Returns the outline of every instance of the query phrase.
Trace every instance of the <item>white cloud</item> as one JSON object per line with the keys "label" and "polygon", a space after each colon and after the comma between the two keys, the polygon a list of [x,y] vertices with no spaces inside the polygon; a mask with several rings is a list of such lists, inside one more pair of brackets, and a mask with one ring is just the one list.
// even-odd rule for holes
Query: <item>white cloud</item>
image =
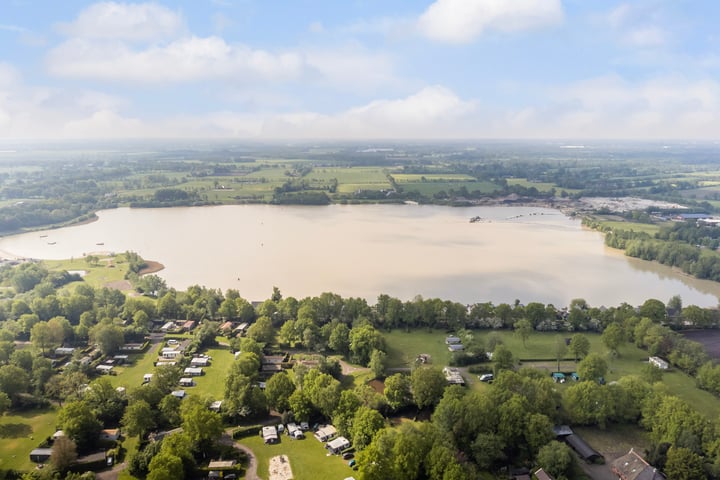
{"label": "white cloud", "polygon": [[60,24],[56,28],[67,36],[97,39],[119,39],[131,41],[145,41],[166,38],[173,36],[184,28],[184,22],[181,15],[163,6],[153,3],[132,4],[111,2],[102,2],[91,5],[80,13],[73,22]]}
{"label": "white cloud", "polygon": [[633,5],[625,3],[617,6],[605,16],[605,22],[614,33],[619,42],[634,47],[645,48],[658,47],[664,45],[669,41],[670,35],[667,29],[662,27],[663,19],[663,12],[659,8],[645,5]]}
{"label": "white cloud", "polygon": [[260,78],[279,80],[298,77],[303,70],[303,59],[299,54],[290,52],[276,54],[262,50],[252,49],[243,45],[229,45],[223,39],[214,36],[205,38],[192,37],[180,39],[164,45],[135,50],[122,43],[94,42],[82,39],[72,39],[51,50],[45,62],[51,74],[68,77],[101,79],[107,81],[149,83],[176,83],[215,78],[232,78],[239,82]]}
{"label": "white cloud", "polygon": [[431,39],[451,43],[467,43],[489,30],[504,32],[514,32],[557,25],[563,21],[564,15],[560,0],[436,0],[420,17],[417,25],[421,33]]}

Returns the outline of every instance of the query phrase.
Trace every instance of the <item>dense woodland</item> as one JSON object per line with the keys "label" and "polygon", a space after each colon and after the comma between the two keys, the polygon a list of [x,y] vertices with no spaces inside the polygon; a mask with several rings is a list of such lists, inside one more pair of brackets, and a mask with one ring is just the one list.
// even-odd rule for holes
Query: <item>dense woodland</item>
{"label": "dense woodland", "polygon": [[[130,456],[128,469],[134,476],[151,480],[193,478],[206,456],[240,454],[216,442],[224,427],[264,420],[271,409],[281,413],[284,421],[331,421],[356,448],[360,478],[437,479],[474,478],[480,472],[496,473],[509,464],[542,466],[558,478],[573,478],[577,467],[567,445],[553,441],[553,424],[591,425],[636,424],[648,431],[652,444],[648,459],[672,478],[720,478],[720,422],[707,420],[690,405],[667,392],[660,371],[648,365],[642,375],[625,377],[610,385],[600,381],[609,368],[605,353],[591,351],[586,335],[602,332],[602,342],[613,356],[629,341],[696,377],[699,386],[720,396],[720,372],[700,344],[685,339],[678,331],[683,328],[715,328],[720,320],[717,310],[684,305],[678,296],[665,303],[651,298],[639,306],[592,307],[580,298],[561,308],[536,302],[507,304],[480,303],[469,306],[443,300],[416,298],[407,302],[381,294],[373,306],[359,298],[344,298],[332,293],[301,299],[285,297],[276,288],[269,299],[254,306],[233,289],[226,292],[195,286],[181,292],[167,288],[159,278],[150,275],[138,284],[152,284],[152,291],[143,296],[127,296],[118,290],[95,288],[68,274],[48,271],[42,264],[30,262],[0,270],[5,290],[0,305],[0,408],[4,411],[20,411],[56,403],[60,408],[57,425],[67,434],[52,461],[56,472],[65,472],[76,455],[92,450],[99,429],[122,426],[127,435],[145,438],[152,432],[180,427],[184,430],[156,442],[142,442],[140,451]],[[219,414],[206,408],[213,399],[194,396],[181,400],[172,395],[188,357],[175,366],[157,367],[150,383],[122,393],[114,389],[106,376],[97,377],[94,366],[128,342],[143,342],[155,323],[168,319],[199,320],[187,351],[199,353],[217,342],[221,320],[250,322],[246,336],[227,339],[237,355],[224,382],[223,408]],[[479,363],[496,374],[496,380],[486,393],[448,385],[438,366],[415,366],[410,374],[396,373],[386,377],[384,395],[366,385],[344,388],[338,362],[325,355],[335,355],[371,369],[375,377],[384,378],[387,361],[383,332],[395,329],[453,331],[466,343],[466,351],[453,357],[456,364]],[[581,380],[559,393],[550,377],[535,369],[515,367],[519,359],[497,338],[484,343],[472,334],[479,329],[512,330],[525,341],[536,331],[563,331],[571,341],[558,343],[556,358],[575,357]],[[264,391],[257,387],[261,358],[281,348],[324,354],[314,367],[300,363],[269,378]],[[58,346],[78,346],[77,352],[60,371],[50,353]],[[390,426],[387,419],[408,410],[428,413],[425,420]],[[255,426],[238,429],[237,437],[258,432]],[[53,475],[49,469],[28,474],[32,478]],[[30,348],[18,348],[17,341],[30,341]],[[80,362],[82,356],[91,356],[90,363]],[[127,254],[137,265],[140,257]],[[489,363],[486,352],[494,352]]]}

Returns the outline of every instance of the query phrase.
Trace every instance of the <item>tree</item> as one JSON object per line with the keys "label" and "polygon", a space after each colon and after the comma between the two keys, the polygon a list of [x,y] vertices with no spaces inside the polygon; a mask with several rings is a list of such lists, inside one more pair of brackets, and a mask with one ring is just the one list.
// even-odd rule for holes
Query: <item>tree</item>
{"label": "tree", "polygon": [[581,358],[587,356],[590,350],[590,341],[584,334],[577,333],[572,336],[571,341],[569,347],[570,352],[574,355],[576,363]]}
{"label": "tree", "polygon": [[655,323],[660,323],[665,320],[666,316],[666,308],[663,302],[659,300],[655,299],[647,299],[640,308],[639,311],[640,316],[649,318]]}
{"label": "tree", "polygon": [[578,373],[582,381],[583,380],[598,381],[600,378],[605,376],[608,369],[607,361],[598,353],[591,353],[578,364]]}
{"label": "tree", "polygon": [[138,400],[131,403],[126,409],[122,419],[121,423],[126,434],[130,436],[138,436],[142,440],[146,434],[156,426],[155,414],[146,401],[142,400]]}
{"label": "tree", "polygon": [[363,407],[363,403],[359,396],[352,390],[343,390],[341,393],[340,399],[332,417],[333,423],[340,434],[348,437],[352,437],[352,430],[355,414],[362,405]]}
{"label": "tree", "polygon": [[339,402],[341,389],[339,381],[327,374],[322,373],[316,369],[311,369],[305,376],[303,386],[303,390],[307,395],[307,397],[320,412],[327,417],[331,417]]}
{"label": "tree", "polygon": [[343,323],[337,323],[332,330],[328,340],[328,346],[333,350],[343,355],[347,355],[349,351],[349,339],[350,329]]}
{"label": "tree", "polygon": [[537,464],[545,470],[549,474],[557,478],[562,476],[569,478],[574,466],[574,458],[570,448],[565,444],[554,440],[541,448],[537,457]]}
{"label": "tree", "polygon": [[360,406],[355,413],[352,424],[352,442],[356,449],[361,450],[371,443],[373,437],[378,431],[384,427],[384,420],[378,411],[364,406]]}
{"label": "tree", "polygon": [[65,404],[58,416],[58,422],[61,428],[67,436],[75,442],[79,451],[82,452],[86,451],[96,444],[99,435],[103,425],[97,420],[88,404],[82,401],[73,401]]}
{"label": "tree", "polygon": [[533,331],[533,327],[531,322],[527,319],[521,319],[516,322],[514,326],[515,332],[522,340],[524,348],[527,340]]}
{"label": "tree", "polygon": [[369,363],[369,367],[376,379],[384,377],[387,359],[387,355],[384,351],[380,350],[373,350],[370,359]]}
{"label": "tree", "polygon": [[4,392],[0,392],[0,417],[2,417],[6,411],[8,411],[11,405],[11,401],[8,395]]}
{"label": "tree", "polygon": [[120,420],[125,409],[124,399],[121,395],[115,388],[107,377],[103,377],[92,382],[84,394],[83,399],[91,409],[96,417],[104,424],[117,424]]}
{"label": "tree", "polygon": [[296,389],[288,399],[290,409],[293,413],[295,419],[299,421],[308,421],[311,413],[312,413],[312,403],[304,392],[303,390]]}
{"label": "tree", "polygon": [[249,338],[251,338],[260,343],[271,343],[274,337],[274,329],[272,325],[272,320],[267,316],[260,316],[249,328],[246,335]]}
{"label": "tree", "polygon": [[5,365],[0,368],[0,392],[5,392],[11,399],[22,393],[26,393],[28,391],[30,384],[30,379],[28,373],[21,368],[15,365]]}
{"label": "tree", "polygon": [[104,323],[100,323],[91,328],[89,332],[91,341],[98,344],[99,350],[105,355],[110,355],[119,349],[124,343],[124,336],[122,328],[109,322]]}
{"label": "tree", "polygon": [[373,350],[385,350],[384,341],[382,334],[369,324],[367,323],[351,329],[349,335],[351,359],[352,362],[367,366],[369,362],[371,354]]}
{"label": "tree", "polygon": [[708,478],[703,467],[703,458],[690,449],[676,446],[672,446],[667,453],[667,461],[665,465],[664,472],[669,479],[678,480],[702,480]]}
{"label": "tree", "polygon": [[412,394],[410,377],[401,373],[397,373],[385,379],[385,385],[384,394],[390,407],[394,410],[397,410],[406,406],[412,402]]}
{"label": "tree", "polygon": [[434,367],[418,367],[411,373],[411,382],[413,395],[415,402],[419,409],[429,406],[435,406],[440,400],[447,384],[444,374],[438,369]]}
{"label": "tree", "polygon": [[184,432],[193,443],[197,449],[201,450],[209,445],[222,434],[223,430],[222,420],[220,415],[210,410],[196,397],[191,396],[185,399],[181,409],[182,427]]}
{"label": "tree", "polygon": [[625,334],[622,327],[617,323],[611,323],[606,327],[601,336],[601,340],[605,345],[614,355],[618,356],[618,349],[621,344],[625,341]]}
{"label": "tree", "polygon": [[147,480],[182,480],[185,478],[182,460],[177,456],[167,452],[162,452],[153,457],[149,465],[149,472],[147,476]]}
{"label": "tree", "polygon": [[553,429],[553,424],[547,416],[539,413],[533,413],[528,416],[526,420],[526,426],[524,430],[524,435],[526,443],[532,455],[539,451],[541,447],[549,443],[555,436]]}
{"label": "tree", "polygon": [[31,327],[30,337],[31,341],[36,347],[40,349],[43,355],[45,355],[50,347],[54,345],[52,334],[47,322],[38,322]]}
{"label": "tree", "polygon": [[50,462],[57,471],[62,473],[77,460],[77,448],[75,442],[67,436],[61,436],[56,439],[53,444]]}
{"label": "tree", "polygon": [[277,411],[282,412],[289,410],[289,399],[295,390],[295,385],[286,373],[281,372],[273,375],[266,383],[265,394],[269,405]]}
{"label": "tree", "polygon": [[494,373],[496,376],[503,370],[511,370],[514,365],[514,361],[512,353],[508,347],[503,344],[498,344],[494,349],[492,358],[494,366]]}

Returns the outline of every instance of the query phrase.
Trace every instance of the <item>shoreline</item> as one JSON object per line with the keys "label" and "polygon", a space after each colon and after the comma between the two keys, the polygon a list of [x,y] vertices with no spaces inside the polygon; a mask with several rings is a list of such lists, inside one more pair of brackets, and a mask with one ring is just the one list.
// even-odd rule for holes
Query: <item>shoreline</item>
{"label": "shoreline", "polygon": [[139,271],[138,274],[140,276],[151,274],[158,272],[164,269],[166,267],[161,263],[156,261],[144,260],[147,266]]}

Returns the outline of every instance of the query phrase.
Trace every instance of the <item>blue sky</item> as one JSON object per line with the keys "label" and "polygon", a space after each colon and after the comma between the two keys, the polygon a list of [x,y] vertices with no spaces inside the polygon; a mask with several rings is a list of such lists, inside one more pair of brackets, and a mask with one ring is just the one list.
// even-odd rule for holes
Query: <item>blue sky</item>
{"label": "blue sky", "polygon": [[260,139],[578,139],[720,139],[720,2],[699,0],[640,0],[627,2],[607,0],[195,0],[168,2],[93,2],[77,0],[0,0],[0,139],[217,138]]}

